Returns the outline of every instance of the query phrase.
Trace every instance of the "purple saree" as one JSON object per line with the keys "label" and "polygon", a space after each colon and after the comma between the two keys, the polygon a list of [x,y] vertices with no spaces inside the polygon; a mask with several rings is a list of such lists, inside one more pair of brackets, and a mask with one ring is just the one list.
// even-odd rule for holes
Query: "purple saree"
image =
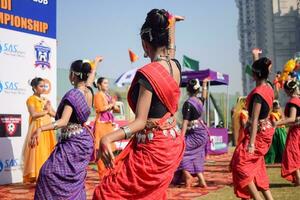
{"label": "purple saree", "polygon": [[47,161],[45,162],[40,171],[39,177],[36,185],[35,200],[57,200],[61,199],[68,200],[78,200],[86,199],[85,186],[86,168],[93,154],[93,139],[88,130],[83,125],[87,120],[90,113],[90,109],[83,94],[77,89],[73,89],[65,94],[58,108],[56,119],[60,119],[65,105],[70,105],[73,109],[72,115],[70,119],[69,124],[66,128],[62,129],[60,136],[60,140],[57,144],[54,150]]}
{"label": "purple saree", "polygon": [[[208,134],[207,128],[203,122],[201,118],[188,122],[190,124],[185,136],[185,140],[186,146],[184,155],[182,160],[174,176],[173,183],[180,184],[181,180],[181,174],[182,170],[186,170],[192,174],[196,174],[204,171],[204,164],[206,152],[206,145],[209,139]],[[188,104],[189,103],[196,109],[200,116],[203,112],[203,107],[201,103],[197,99],[192,97],[187,100]]]}

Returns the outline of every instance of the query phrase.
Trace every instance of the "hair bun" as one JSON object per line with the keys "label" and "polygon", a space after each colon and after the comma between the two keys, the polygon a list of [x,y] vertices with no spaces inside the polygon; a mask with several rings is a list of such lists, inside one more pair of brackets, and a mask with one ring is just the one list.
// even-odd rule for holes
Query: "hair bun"
{"label": "hair bun", "polygon": [[148,42],[155,48],[161,47],[164,46],[168,46],[169,41],[168,26],[169,26],[168,13],[166,10],[162,9],[153,9],[148,13],[145,21],[142,27],[140,32],[142,39]]}
{"label": "hair bun", "polygon": [[83,74],[87,74],[91,72],[91,67],[90,63],[86,62],[83,62],[82,65],[82,72]]}

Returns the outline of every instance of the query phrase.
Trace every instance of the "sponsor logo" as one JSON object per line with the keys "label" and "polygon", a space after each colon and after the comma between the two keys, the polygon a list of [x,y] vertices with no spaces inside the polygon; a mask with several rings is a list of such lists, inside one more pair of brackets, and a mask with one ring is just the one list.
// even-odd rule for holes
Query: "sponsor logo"
{"label": "sponsor logo", "polygon": [[48,3],[48,0],[33,0],[33,2],[45,5],[48,5],[49,1]]}
{"label": "sponsor logo", "polygon": [[0,159],[0,174],[4,169],[4,165],[2,161]]}
{"label": "sponsor logo", "polygon": [[50,59],[51,49],[50,47],[46,45],[44,41],[41,41],[40,43],[34,46],[36,57],[35,66],[36,68],[39,67],[43,69],[49,68],[50,70],[51,66],[49,61]]}
{"label": "sponsor logo", "polygon": [[210,136],[211,146],[211,150],[215,151],[216,150],[221,150],[227,147],[227,144],[223,142],[223,136]]}
{"label": "sponsor logo", "polygon": [[217,79],[221,80],[225,80],[224,75],[222,73],[218,72],[217,73]]}
{"label": "sponsor logo", "polygon": [[0,41],[0,55],[2,54],[4,55],[18,57],[23,57],[25,56],[25,52],[20,50],[20,48],[18,44],[11,43],[5,42]]}
{"label": "sponsor logo", "polygon": [[45,91],[44,94],[49,94],[51,91],[51,82],[47,79],[43,79],[45,83],[45,88],[44,86]]}
{"label": "sponsor logo", "polygon": [[19,160],[20,159],[11,158],[4,160],[0,160],[0,173],[6,171],[12,171],[18,169],[20,169],[21,168]]}
{"label": "sponsor logo", "polygon": [[7,94],[20,95],[24,95],[26,93],[26,89],[20,87],[20,83],[19,82],[9,81],[4,81],[0,80],[0,94]]}
{"label": "sponsor logo", "polygon": [[0,114],[0,137],[20,137],[21,135],[21,120],[22,122],[21,115],[19,114]]}

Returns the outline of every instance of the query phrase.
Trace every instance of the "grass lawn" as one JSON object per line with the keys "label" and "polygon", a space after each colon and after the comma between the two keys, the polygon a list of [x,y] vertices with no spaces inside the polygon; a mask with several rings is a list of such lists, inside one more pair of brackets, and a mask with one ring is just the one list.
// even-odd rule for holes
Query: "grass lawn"
{"label": "grass lawn", "polygon": [[[275,167],[277,168],[269,168],[267,169],[270,180],[270,188],[273,195],[274,200],[300,200],[300,187],[295,187],[287,181],[280,176],[280,167]],[[229,186],[226,186],[222,189],[220,189],[214,192],[212,192],[204,196],[197,198],[194,199],[196,200],[235,200],[237,199],[233,192],[233,188]]]}

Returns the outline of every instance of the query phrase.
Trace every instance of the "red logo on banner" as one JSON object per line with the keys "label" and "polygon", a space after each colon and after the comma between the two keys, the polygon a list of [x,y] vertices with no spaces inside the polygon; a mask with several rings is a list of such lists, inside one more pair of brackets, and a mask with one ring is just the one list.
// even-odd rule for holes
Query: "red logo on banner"
{"label": "red logo on banner", "polygon": [[0,114],[0,137],[12,137],[21,136],[21,115],[19,114]]}

